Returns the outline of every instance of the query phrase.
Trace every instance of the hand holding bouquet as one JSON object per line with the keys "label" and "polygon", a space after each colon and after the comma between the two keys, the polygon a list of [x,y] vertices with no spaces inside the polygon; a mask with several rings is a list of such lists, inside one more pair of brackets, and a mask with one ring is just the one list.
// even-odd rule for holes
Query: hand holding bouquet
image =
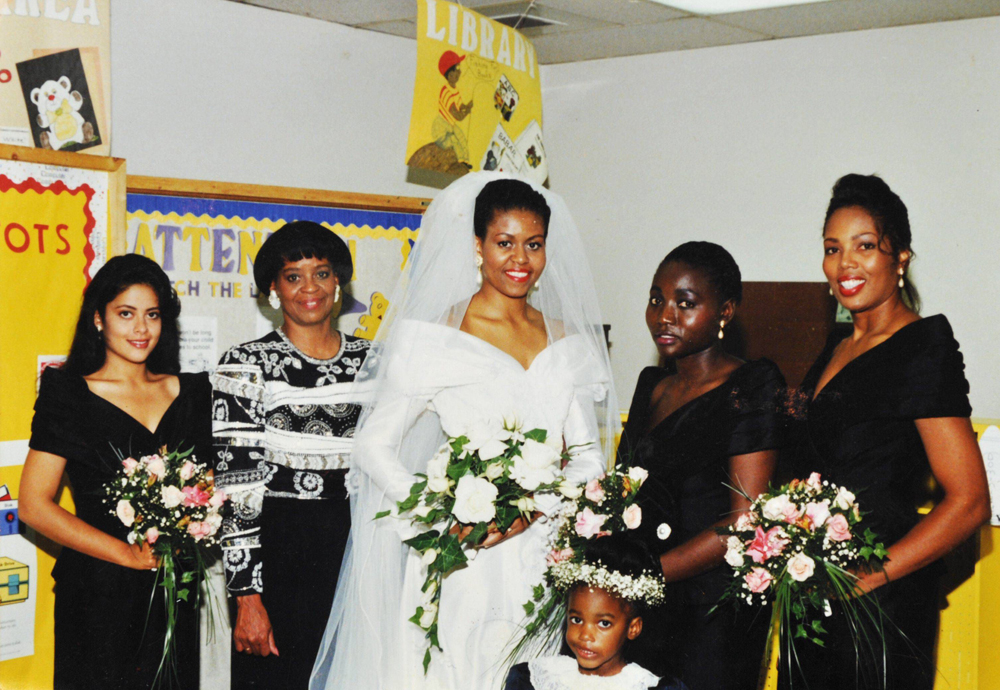
{"label": "hand holding bouquet", "polygon": [[[536,509],[536,498],[541,494],[574,494],[579,488],[564,481],[561,470],[569,456],[564,452],[562,437],[550,436],[544,428],[522,432],[517,420],[494,425],[484,423],[458,437],[450,437],[429,462],[426,474],[418,474],[407,498],[397,504],[398,516],[419,529],[420,534],[404,541],[421,554],[428,573],[422,587],[423,599],[410,620],[425,630],[429,645],[423,660],[425,673],[429,664],[433,647],[441,649],[438,640],[438,608],[444,576],[468,561],[491,529],[505,534],[519,517],[529,522]],[[376,514],[376,519],[388,517],[392,510]]]}
{"label": "hand holding bouquet", "polygon": [[776,603],[772,627],[778,619],[789,659],[794,658],[794,640],[801,638],[822,646],[824,630],[822,619],[830,614],[830,600],[840,600],[857,634],[865,636],[865,620],[877,622],[876,629],[881,629],[877,611],[870,609],[876,604],[859,597],[857,570],[879,568],[888,553],[871,530],[863,527],[863,515],[854,493],[824,480],[814,472],[806,481],[794,480],[753,500],[747,513],[740,516],[734,524],[718,531],[727,538],[725,560],[733,569],[734,579],[722,599],[746,605]]}
{"label": "hand holding bouquet", "polygon": [[205,555],[208,548],[216,543],[216,535],[222,523],[221,508],[226,499],[224,492],[215,489],[213,481],[205,466],[197,463],[190,450],[185,452],[172,451],[162,448],[158,454],[123,460],[121,474],[105,486],[110,511],[129,529],[128,544],[147,543],[159,560],[157,583],[165,589],[167,627],[163,655],[157,677],[166,669],[169,679],[173,677],[174,641],[173,637],[179,600],[188,601],[194,591],[195,601],[206,570]]}

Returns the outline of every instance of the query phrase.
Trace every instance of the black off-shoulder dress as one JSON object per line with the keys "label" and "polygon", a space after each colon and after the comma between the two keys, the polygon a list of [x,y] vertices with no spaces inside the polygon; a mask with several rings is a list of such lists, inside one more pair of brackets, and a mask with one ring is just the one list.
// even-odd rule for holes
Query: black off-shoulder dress
{"label": "black off-shoulder dress", "polygon": [[[947,318],[940,314],[908,324],[882,343],[850,361],[812,400],[816,386],[840,339],[831,339],[801,384],[806,414],[795,426],[793,459],[798,477],[819,471],[823,478],[853,491],[865,516],[863,524],[875,531],[887,547],[900,539],[918,523],[917,504],[930,469],[924,446],[914,423],[916,419],[971,416],[963,359]],[[880,588],[873,593],[891,623],[886,625],[887,656],[884,687],[911,690],[932,689],[934,680],[934,646],[938,624],[938,583],[944,565],[939,562]],[[793,667],[794,687],[821,689],[882,688],[882,660],[863,659],[859,665],[847,626],[839,607],[834,607],[834,616],[823,625],[832,629],[825,650],[806,644],[797,645],[801,669]],[[782,685],[788,686],[788,668],[781,664]]]}
{"label": "black off-shoulder dress", "polygon": [[[153,433],[124,411],[90,391],[83,378],[50,368],[44,372],[32,424],[31,449],[64,457],[78,517],[89,524],[124,541],[129,530],[110,512],[105,500],[104,485],[121,472],[121,457],[153,454],[165,444],[170,450],[194,447],[199,461],[209,462],[211,447],[211,388],[206,374],[181,374],[179,393]],[[155,572],[129,569],[63,547],[52,573],[55,580],[55,689],[134,690],[151,687],[161,659],[166,625],[161,587],[154,593]],[[183,605],[177,628],[178,671],[181,688],[198,688],[199,644],[197,612]]]}
{"label": "black off-shoulder dress", "polygon": [[[649,477],[638,497],[644,515],[638,532],[656,556],[680,545],[730,514],[729,457],[782,448],[786,423],[783,411],[786,382],[775,364],[763,358],[740,366],[725,383],[684,405],[650,429],[651,397],[654,387],[673,372],[670,368],[648,367],[641,373],[619,447],[619,460],[647,468]],[[756,688],[769,620],[769,610],[736,613],[726,606],[709,615],[732,578],[731,569],[724,564],[668,587],[668,645],[675,657],[675,669],[652,669],[657,672],[673,671],[690,690],[718,690]],[[665,522],[672,530],[669,540],[658,539],[657,528]]]}

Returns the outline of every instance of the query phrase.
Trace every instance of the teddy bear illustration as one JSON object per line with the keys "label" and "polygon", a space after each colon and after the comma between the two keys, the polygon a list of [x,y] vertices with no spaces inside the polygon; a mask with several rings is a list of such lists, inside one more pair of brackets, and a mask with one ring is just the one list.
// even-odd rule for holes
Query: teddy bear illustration
{"label": "teddy bear illustration", "polygon": [[38,108],[37,123],[43,130],[39,140],[42,148],[60,149],[66,145],[83,143],[94,138],[93,125],[85,120],[79,113],[84,100],[79,91],[71,91],[71,83],[69,77],[61,76],[58,81],[46,80],[40,88],[31,89],[30,99]]}

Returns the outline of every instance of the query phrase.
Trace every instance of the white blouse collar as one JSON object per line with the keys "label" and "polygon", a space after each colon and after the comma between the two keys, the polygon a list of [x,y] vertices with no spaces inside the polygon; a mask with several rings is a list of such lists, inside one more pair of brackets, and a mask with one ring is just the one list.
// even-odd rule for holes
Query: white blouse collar
{"label": "white blouse collar", "polygon": [[625,666],[619,674],[612,676],[585,675],[580,673],[575,659],[568,656],[555,656],[535,659],[528,662],[530,677],[534,690],[646,690],[657,685],[659,678],[639,665],[632,663]]}

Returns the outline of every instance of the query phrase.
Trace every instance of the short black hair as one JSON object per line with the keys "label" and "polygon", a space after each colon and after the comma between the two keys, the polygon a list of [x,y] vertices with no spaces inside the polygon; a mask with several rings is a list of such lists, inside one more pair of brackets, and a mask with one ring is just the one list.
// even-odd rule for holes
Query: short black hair
{"label": "short black hair", "polygon": [[260,292],[266,295],[281,269],[285,266],[286,262],[296,262],[303,259],[312,258],[329,261],[340,285],[345,286],[350,280],[353,274],[353,261],[347,244],[333,231],[315,222],[298,220],[287,223],[269,236],[259,250],[255,259],[253,269],[255,282]]}
{"label": "short black hair", "polygon": [[135,285],[149,286],[156,295],[160,312],[161,332],[157,345],[147,358],[146,365],[149,371],[160,374],[177,374],[179,370],[179,336],[177,320],[180,313],[180,303],[169,278],[157,263],[137,253],[110,258],[97,273],[84,292],[83,301],[69,354],[63,370],[81,376],[92,374],[103,366],[106,358],[106,350],[102,335],[94,323],[94,315],[99,314],[104,320],[107,305],[123,292]]}
{"label": "short black hair", "polygon": [[730,253],[720,245],[704,241],[690,241],[680,245],[667,254],[658,267],[657,271],[667,264],[674,262],[681,263],[704,272],[717,293],[721,305],[730,300],[737,305],[742,301],[742,279],[739,267]]}
{"label": "short black hair", "polygon": [[834,213],[843,208],[856,207],[865,211],[872,219],[879,234],[880,246],[884,240],[895,260],[903,250],[909,252],[910,256],[904,267],[904,286],[902,290],[904,301],[915,310],[919,310],[919,295],[908,274],[910,264],[915,256],[911,246],[912,236],[907,207],[898,195],[877,175],[852,174],[839,178],[834,186],[824,221],[824,233],[827,224]]}
{"label": "short black hair", "polygon": [[517,210],[529,211],[538,215],[543,221],[544,234],[546,238],[551,215],[551,211],[543,195],[521,180],[511,179],[501,179],[488,182],[477,196],[473,220],[475,236],[482,240],[486,238],[488,225],[493,221],[496,214]]}

